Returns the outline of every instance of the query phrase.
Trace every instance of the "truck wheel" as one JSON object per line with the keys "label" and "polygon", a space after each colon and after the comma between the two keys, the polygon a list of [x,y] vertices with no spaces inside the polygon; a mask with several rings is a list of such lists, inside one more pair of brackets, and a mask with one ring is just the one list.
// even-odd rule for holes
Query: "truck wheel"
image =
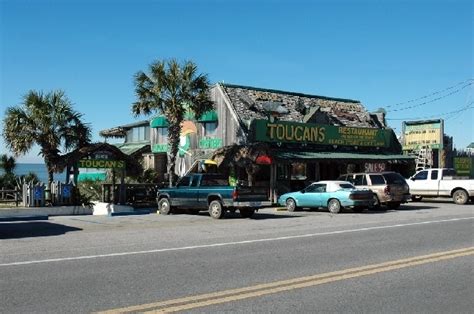
{"label": "truck wheel", "polygon": [[245,210],[240,210],[240,213],[241,217],[245,218],[249,218],[253,216],[255,212],[255,209],[247,209]]}
{"label": "truck wheel", "polygon": [[288,198],[286,201],[286,205],[287,211],[292,212],[296,211],[297,209],[296,203],[294,199],[292,198]]}
{"label": "truck wheel", "polygon": [[335,199],[331,199],[330,201],[329,199],[328,206],[327,204],[329,212],[335,214],[339,213],[341,209],[341,205],[339,201],[340,200]]}
{"label": "truck wheel", "polygon": [[166,198],[162,198],[158,203],[158,209],[160,214],[165,215],[169,215],[171,212],[171,206],[169,200]]}
{"label": "truck wheel", "polygon": [[461,189],[457,190],[453,193],[453,202],[459,205],[463,205],[467,203],[468,199],[468,195],[466,191]]}
{"label": "truck wheel", "polygon": [[418,202],[422,200],[422,197],[420,196],[412,196],[411,198],[413,202]]}
{"label": "truck wheel", "polygon": [[225,213],[222,204],[219,200],[213,200],[209,205],[209,213],[212,218],[216,219],[220,219],[224,217]]}

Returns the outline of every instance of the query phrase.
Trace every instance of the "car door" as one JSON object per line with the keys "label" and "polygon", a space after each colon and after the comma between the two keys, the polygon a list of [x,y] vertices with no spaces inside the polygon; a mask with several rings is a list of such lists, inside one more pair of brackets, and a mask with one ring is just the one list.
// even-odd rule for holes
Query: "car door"
{"label": "car door", "polygon": [[430,194],[430,193],[427,187],[428,180],[428,176],[429,172],[426,170],[424,170],[419,172],[408,180],[410,180],[410,190],[411,194],[416,195],[423,195]]}
{"label": "car door", "polygon": [[173,196],[173,206],[177,206],[183,208],[187,206],[188,206],[189,202],[190,202],[188,193],[189,193],[190,176],[185,176],[180,179],[176,186],[174,198]]}
{"label": "car door", "polygon": [[319,207],[320,205],[318,189],[321,185],[322,184],[312,184],[307,187],[301,191],[297,198],[298,198],[298,206],[301,207]]}

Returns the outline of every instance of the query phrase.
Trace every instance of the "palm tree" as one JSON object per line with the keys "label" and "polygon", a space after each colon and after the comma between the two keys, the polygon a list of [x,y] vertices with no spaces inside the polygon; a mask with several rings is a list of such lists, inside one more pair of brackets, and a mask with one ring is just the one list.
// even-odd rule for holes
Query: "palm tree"
{"label": "palm tree", "polygon": [[61,157],[60,153],[68,151],[82,146],[90,141],[91,134],[90,127],[81,121],[82,115],[74,110],[71,103],[63,91],[56,91],[45,94],[35,91],[29,91],[24,97],[23,103],[19,106],[15,107],[8,107],[3,122],[3,136],[7,147],[16,155],[25,155],[36,143],[40,148],[40,154],[44,158],[48,173],[48,187],[53,180],[53,173],[57,171],[57,162]]}
{"label": "palm tree", "polygon": [[0,164],[1,168],[3,168],[6,174],[11,174],[13,173],[15,168],[16,168],[16,161],[14,157],[12,156],[7,156],[6,154],[2,154],[0,157]]}
{"label": "palm tree", "polygon": [[168,166],[169,184],[172,184],[175,174],[175,166],[179,145],[179,139],[181,131],[181,125],[187,110],[191,111],[198,119],[207,111],[213,109],[213,103],[209,97],[210,84],[207,75],[197,73],[197,68],[196,64],[190,61],[185,61],[181,66],[175,59],[167,61],[156,61],[150,65],[148,75],[141,70],[134,76],[135,84],[135,90],[138,100],[132,106],[132,111],[137,117],[138,115],[163,114],[167,118],[169,126],[168,135],[169,150],[168,159]]}

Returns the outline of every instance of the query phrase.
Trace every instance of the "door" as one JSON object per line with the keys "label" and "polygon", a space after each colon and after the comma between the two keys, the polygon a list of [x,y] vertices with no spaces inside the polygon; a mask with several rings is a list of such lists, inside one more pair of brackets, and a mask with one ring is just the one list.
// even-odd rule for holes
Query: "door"
{"label": "door", "polygon": [[419,172],[415,175],[409,179],[410,193],[413,195],[423,195],[430,194],[427,188],[429,171],[428,170],[424,170]]}
{"label": "door", "polygon": [[301,207],[313,207],[311,208],[321,207],[321,191],[325,190],[325,184],[312,184],[300,192],[300,193],[297,198],[298,198],[298,206]]}

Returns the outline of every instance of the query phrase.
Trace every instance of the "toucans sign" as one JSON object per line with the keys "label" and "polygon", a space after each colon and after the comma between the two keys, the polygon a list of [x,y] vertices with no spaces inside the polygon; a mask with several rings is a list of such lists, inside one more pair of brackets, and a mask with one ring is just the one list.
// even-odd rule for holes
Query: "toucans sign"
{"label": "toucans sign", "polygon": [[116,160],[94,159],[80,159],[78,163],[78,167],[81,168],[105,168],[120,169],[124,169],[125,167],[125,161],[121,160]]}
{"label": "toucans sign", "polygon": [[338,126],[318,124],[300,123],[281,121],[271,122],[267,120],[254,120],[251,128],[254,141],[262,142],[285,143],[317,144],[324,145],[382,147],[389,147],[393,135],[393,131],[374,128],[365,128]]}

